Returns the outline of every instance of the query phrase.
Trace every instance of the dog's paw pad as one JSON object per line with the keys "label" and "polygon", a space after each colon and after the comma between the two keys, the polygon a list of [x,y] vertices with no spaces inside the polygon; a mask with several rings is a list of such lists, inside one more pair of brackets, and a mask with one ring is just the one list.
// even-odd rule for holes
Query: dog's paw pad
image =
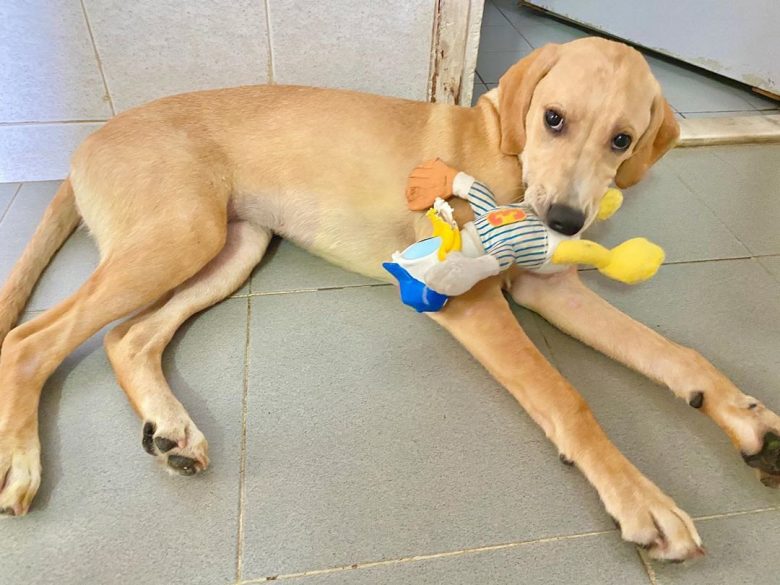
{"label": "dog's paw pad", "polygon": [[179,455],[170,455],[167,459],[167,465],[182,475],[194,475],[198,470],[198,462],[194,459]]}
{"label": "dog's paw pad", "polygon": [[[205,438],[191,421],[173,425],[146,421],[143,426],[141,443],[146,452],[156,457],[167,465],[168,470],[179,475],[190,476],[205,470],[208,465],[208,445]],[[169,437],[179,437],[175,439]]]}

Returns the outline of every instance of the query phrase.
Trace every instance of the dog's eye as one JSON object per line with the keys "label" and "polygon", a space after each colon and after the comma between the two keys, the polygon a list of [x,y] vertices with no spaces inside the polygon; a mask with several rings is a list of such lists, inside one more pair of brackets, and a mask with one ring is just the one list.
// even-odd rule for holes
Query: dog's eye
{"label": "dog's eye", "polygon": [[628,134],[620,133],[613,137],[612,144],[612,148],[617,151],[625,151],[630,145],[633,139]]}
{"label": "dog's eye", "polygon": [[562,115],[558,112],[551,109],[545,111],[544,117],[547,127],[551,130],[555,132],[559,132],[563,129],[564,123],[564,119]]}

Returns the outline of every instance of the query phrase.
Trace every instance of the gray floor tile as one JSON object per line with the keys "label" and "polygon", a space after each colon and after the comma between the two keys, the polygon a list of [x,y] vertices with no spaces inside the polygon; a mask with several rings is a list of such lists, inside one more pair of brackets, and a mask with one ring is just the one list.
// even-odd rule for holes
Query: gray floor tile
{"label": "gray floor tile", "polygon": [[780,548],[780,531],[776,530],[780,522],[780,513],[775,511],[727,518],[714,519],[699,523],[699,530],[708,546],[709,556],[703,560],[690,565],[654,564],[657,585],[751,585],[776,583],[778,578],[777,571],[777,552]]}
{"label": "gray floor tile", "polygon": [[746,88],[746,92],[745,99],[754,107],[759,110],[770,109],[777,109],[780,105],[780,101],[771,99],[761,95]]}
{"label": "gray floor tile", "polygon": [[491,2],[487,1],[484,5],[482,19],[482,27],[508,24],[507,20],[500,10]]}
{"label": "gray floor tile", "polygon": [[[763,144],[751,145],[727,145],[705,149],[716,159],[734,169],[743,176],[753,177],[758,181],[765,182],[775,187],[780,180],[780,144]],[[702,163],[709,164],[712,160],[704,159]]]}
{"label": "gray floor tile", "polygon": [[84,0],[107,82],[117,113],[160,97],[189,91],[267,82],[268,44],[264,3],[247,0],[231,1],[229,11],[217,3],[201,2],[184,5],[148,0],[138,0],[129,3],[121,0]]}
{"label": "gray floor tile", "polygon": [[728,111],[702,112],[683,112],[685,118],[699,118],[716,117],[714,118],[729,117],[752,116],[768,115],[780,113],[780,110],[772,111],[774,110],[761,111],[750,109],[751,110]]}
{"label": "gray floor tile", "polygon": [[736,239],[725,225],[676,175],[668,159],[676,158],[679,151],[673,151],[652,168],[644,180],[624,193],[624,205],[613,217],[604,222],[597,222],[584,236],[610,247],[634,237],[643,236],[663,247],[666,252],[666,262],[673,262],[750,256],[749,250]]}
{"label": "gray floor tile", "polygon": [[66,0],[34,0],[23,2],[0,2],[0,53],[3,57],[0,63],[0,122],[82,120],[108,118],[111,112],[80,3]]}
{"label": "gray floor tile", "polygon": [[18,183],[2,183],[0,186],[0,223],[1,223],[21,185]]}
{"label": "gray floor tile", "polygon": [[542,46],[547,43],[563,43],[589,36],[589,33],[577,28],[563,23],[534,10],[514,4],[500,6],[501,11],[526,40],[535,48]]}
{"label": "gray floor tile", "polygon": [[513,65],[519,60],[533,51],[530,47],[526,50],[514,51],[486,52],[480,51],[477,62],[477,70],[480,76],[486,84],[491,83],[497,83],[502,75]]}
{"label": "gray floor tile", "polygon": [[648,585],[648,579],[633,549],[620,542],[619,536],[615,533],[569,540],[525,545],[502,550],[473,553],[447,558],[439,558],[344,571],[324,575],[290,580],[292,584],[331,585],[406,585],[411,583],[417,585],[471,585],[478,584],[501,585],[556,585],[566,583],[582,585],[620,584],[625,585]]}
{"label": "gray floor tile", "polygon": [[175,391],[210,442],[211,468],[204,476],[190,478],[169,475],[140,448],[140,424],[116,383],[98,337],[90,341],[69,358],[48,383],[43,394],[41,414],[44,477],[42,487],[28,517],[2,522],[3,545],[0,549],[0,573],[4,584],[79,585],[86,583],[227,583],[235,579],[238,489],[241,437],[241,413],[246,300],[230,300],[195,318],[175,339],[165,358],[165,370]]}
{"label": "gray floor tile", "polygon": [[[696,516],[780,505],[780,493],[761,485],[722,432],[707,418],[674,397],[672,393],[590,349],[543,322],[542,329],[558,367],[585,396],[610,437],[629,458],[691,515]],[[635,288],[619,287],[591,272],[583,275],[587,283],[619,308],[663,335],[700,351],[747,393],[756,396],[774,410],[780,410],[780,395],[777,391],[780,369],[776,349],[780,333],[780,323],[766,317],[780,313],[780,299],[777,282],[752,259],[665,266],[653,280]]]}
{"label": "gray floor tile", "polygon": [[478,100],[483,94],[487,92],[487,88],[484,84],[480,83],[475,83],[472,96],[472,106],[476,104]]}
{"label": "gray floor tile", "polygon": [[[490,544],[612,528],[593,491],[576,471],[559,464],[555,449],[519,407],[458,344],[431,321],[400,305],[396,289],[378,287],[253,298],[248,412],[244,562],[244,575],[262,576]],[[529,313],[521,312],[523,322],[529,321]]]}
{"label": "gray floor tile", "polygon": [[670,165],[681,179],[706,206],[710,208],[738,239],[754,254],[780,254],[780,233],[777,229],[777,219],[780,215],[780,200],[777,196],[777,186],[780,182],[780,145],[742,145],[736,146],[684,149],[677,149],[669,159]]}
{"label": "gray floor tile", "polygon": [[483,26],[481,30],[480,44],[479,48],[480,52],[511,51],[531,51],[530,45],[508,21],[504,20],[503,24],[490,26]]}
{"label": "gray floor tile", "polygon": [[63,179],[69,172],[71,158],[75,150],[88,135],[101,127],[102,123],[74,123],[70,124],[40,124],[0,126],[0,183],[54,180]]}
{"label": "gray floor tile", "polygon": [[271,244],[263,260],[255,270],[251,278],[251,292],[256,293],[285,292],[299,290],[308,290],[372,284],[380,284],[377,281],[340,268],[309,253],[286,240],[276,238]]}
{"label": "gray floor tile", "polygon": [[759,257],[758,261],[772,274],[780,281],[780,256]]}
{"label": "gray floor tile", "polygon": [[662,87],[665,97],[678,111],[688,112],[754,110],[753,106],[746,98],[748,92],[738,87],[720,80],[651,56],[646,56],[652,70]]}

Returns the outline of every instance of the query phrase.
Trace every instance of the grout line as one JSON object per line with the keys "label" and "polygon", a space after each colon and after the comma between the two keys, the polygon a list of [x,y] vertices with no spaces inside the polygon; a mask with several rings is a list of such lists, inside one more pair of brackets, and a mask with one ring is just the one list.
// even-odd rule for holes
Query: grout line
{"label": "grout line", "polygon": [[501,7],[495,4],[495,8],[499,10],[504,17],[509,23],[511,27],[515,29],[515,30],[532,49],[538,48],[533,44],[530,41],[515,24],[512,20],[508,18]]}
{"label": "grout line", "polygon": [[[491,3],[488,4],[492,4],[493,8],[498,11],[501,16],[506,20],[504,24],[499,23],[498,25],[484,25],[484,8],[483,11],[483,17],[481,29],[484,26],[504,26],[505,23],[507,23],[514,28],[512,21],[508,18],[498,5]],[[481,30],[480,33],[481,36]]]}
{"label": "grout line", "polygon": [[561,536],[546,537],[527,541],[520,541],[435,553],[416,555],[378,561],[371,561],[363,563],[356,563],[327,568],[276,575],[243,581],[239,581],[240,585],[251,585],[264,582],[336,573],[345,571],[409,563],[413,562],[455,557],[471,554],[511,549],[534,544],[540,544],[573,540],[618,532],[613,529]]}
{"label": "grout line", "polygon": [[108,121],[108,119],[78,119],[76,120],[58,120],[36,121],[26,121],[4,122],[0,122],[0,127],[22,126],[41,125],[65,125],[72,124],[95,123],[104,123]]}
{"label": "grout line", "polygon": [[261,292],[251,292],[243,294],[230,296],[230,298],[246,298],[253,297],[274,296],[291,294],[310,293],[328,291],[345,290],[365,288],[374,288],[394,286],[390,283],[377,282],[379,283],[346,285],[319,287],[317,288],[309,288],[295,289]]}
{"label": "grout line", "polygon": [[6,207],[0,215],[0,224],[1,224],[9,212],[15,201],[24,183],[19,183],[14,193],[10,199]]}
{"label": "grout line", "polygon": [[113,115],[116,115],[116,111],[112,97],[110,92],[100,56],[96,44],[94,36],[88,14],[84,1],[85,0],[80,0],[80,2],[85,21],[87,27],[96,61],[103,84],[110,109]]}
{"label": "grout line", "polygon": [[700,263],[717,262],[725,262],[739,260],[751,259],[754,257],[749,255],[747,256],[738,256],[726,258],[699,259],[689,260],[681,260],[677,261],[665,262],[664,265],[668,266],[677,265],[696,264]]}
{"label": "grout line", "polygon": [[[523,541],[519,541],[433,553],[402,557],[377,561],[371,561],[338,566],[263,577],[245,580],[238,580],[236,585],[251,585],[273,581],[323,575],[353,570],[395,565],[436,559],[458,557],[470,554],[476,554],[517,548],[532,545],[567,541],[609,534],[618,533],[616,529],[605,530],[548,537]],[[762,508],[702,516],[691,518],[697,522],[768,512],[780,511],[780,506]],[[637,546],[636,550],[650,581],[651,585],[657,585],[657,578],[651,561],[641,548]]]}
{"label": "grout line", "polygon": [[242,578],[243,562],[244,520],[245,492],[245,475],[247,455],[246,451],[247,441],[247,421],[248,403],[249,369],[251,331],[252,301],[251,297],[247,297],[246,325],[245,332],[242,407],[242,425],[240,455],[239,484],[238,519],[236,559],[236,581],[240,582]]}
{"label": "grout line", "polygon": [[751,113],[759,112],[762,111],[752,108],[748,108],[746,109],[741,109],[719,110],[706,110],[684,111],[680,111],[678,112],[684,115],[687,114],[717,114],[740,113],[746,112]]}
{"label": "grout line", "polygon": [[[776,254],[766,254],[764,255],[755,255],[737,256],[725,258],[713,258],[703,259],[683,260],[664,262],[661,266],[674,266],[694,264],[716,262],[727,262],[732,261],[757,259],[763,257],[770,257],[778,255]],[[580,272],[592,272],[598,270],[593,267],[584,267],[579,269]]]}
{"label": "grout line", "polygon": [[656,574],[651,561],[644,550],[640,547],[636,545],[635,549],[642,565],[647,575],[651,585],[658,585]]}
{"label": "grout line", "polygon": [[275,62],[273,56],[273,49],[272,32],[270,12],[270,5],[269,0],[263,0],[265,8],[265,13],[267,33],[268,58],[267,69],[267,76],[268,78],[267,83],[272,85],[275,84]]}
{"label": "grout line", "polygon": [[780,506],[769,506],[771,507],[760,508],[748,510],[728,512],[717,514],[696,517],[692,519],[697,522],[728,518],[761,513],[766,512],[780,511]]}

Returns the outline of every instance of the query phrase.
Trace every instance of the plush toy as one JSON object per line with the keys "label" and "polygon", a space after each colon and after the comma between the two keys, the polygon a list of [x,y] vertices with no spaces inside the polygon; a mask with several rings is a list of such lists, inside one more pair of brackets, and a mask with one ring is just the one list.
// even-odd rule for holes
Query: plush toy
{"label": "plush toy", "polygon": [[[484,278],[496,275],[513,265],[536,272],[556,272],[576,263],[593,266],[606,276],[625,283],[634,284],[652,278],[664,260],[664,252],[660,247],[643,238],[631,239],[610,250],[594,242],[560,234],[547,227],[528,204],[521,203],[499,206],[490,190],[472,177],[449,167],[438,159],[417,167],[410,176],[407,191],[408,206],[415,211],[430,208],[427,214],[433,225],[433,236],[392,255],[392,261],[382,265],[400,282],[402,301],[420,311],[436,311],[443,307],[449,297],[463,294]],[[454,195],[468,201],[476,218],[459,229],[452,216],[452,209],[444,198]],[[622,195],[617,189],[609,189],[601,201],[597,217],[603,221],[615,213],[622,203]]]}

